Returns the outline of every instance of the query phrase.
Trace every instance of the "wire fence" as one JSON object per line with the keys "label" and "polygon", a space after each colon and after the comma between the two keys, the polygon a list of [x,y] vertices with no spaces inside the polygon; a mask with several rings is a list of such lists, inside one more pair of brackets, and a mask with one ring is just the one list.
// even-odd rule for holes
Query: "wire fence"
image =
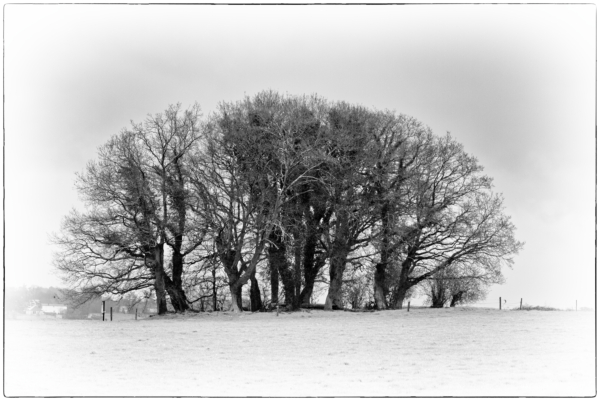
{"label": "wire fence", "polygon": [[537,305],[533,306],[529,304],[522,298],[516,300],[512,299],[510,300],[499,297],[498,301],[477,302],[471,306],[482,307],[496,308],[501,310],[504,309],[544,309],[551,310],[573,310],[577,311],[579,308],[578,302],[576,299],[571,307],[563,308],[558,308],[544,304],[543,306]]}

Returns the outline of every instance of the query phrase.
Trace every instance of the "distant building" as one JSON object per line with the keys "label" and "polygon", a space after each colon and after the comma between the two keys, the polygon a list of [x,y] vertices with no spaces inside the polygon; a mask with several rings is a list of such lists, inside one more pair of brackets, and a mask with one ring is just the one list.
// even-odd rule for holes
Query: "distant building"
{"label": "distant building", "polygon": [[61,304],[42,304],[41,309],[42,312],[46,314],[56,314],[54,315],[65,314],[67,311],[67,305]]}
{"label": "distant building", "polygon": [[31,300],[25,310],[25,313],[29,315],[36,314],[38,314],[41,310],[41,306],[40,301],[36,299],[37,300]]}

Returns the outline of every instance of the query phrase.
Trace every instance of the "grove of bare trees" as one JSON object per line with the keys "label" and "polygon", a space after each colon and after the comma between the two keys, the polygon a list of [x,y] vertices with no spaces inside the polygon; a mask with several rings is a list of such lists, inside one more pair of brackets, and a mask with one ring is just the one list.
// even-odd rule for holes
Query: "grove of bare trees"
{"label": "grove of bare trees", "polygon": [[102,295],[122,296],[150,289],[156,298],[158,314],[227,306],[234,311],[266,309],[277,302],[292,310],[314,303],[321,290],[325,309],[375,307],[379,309],[400,308],[411,294],[424,294],[436,308],[481,300],[490,284],[503,282],[502,269],[512,264],[512,258],[524,245],[515,239],[515,227],[503,210],[503,201],[475,157],[471,156],[449,135],[435,136],[428,127],[413,118],[388,111],[378,111],[342,102],[330,102],[317,96],[292,96],[266,91],[238,102],[222,103],[215,112],[204,118],[197,104],[185,110],[178,104],[120,132],[98,149],[98,156],[76,176],[76,187],[85,206],[83,210],[74,210],[64,219],[61,230],[52,238],[57,247],[55,265],[68,288],[71,300],[77,304]]}

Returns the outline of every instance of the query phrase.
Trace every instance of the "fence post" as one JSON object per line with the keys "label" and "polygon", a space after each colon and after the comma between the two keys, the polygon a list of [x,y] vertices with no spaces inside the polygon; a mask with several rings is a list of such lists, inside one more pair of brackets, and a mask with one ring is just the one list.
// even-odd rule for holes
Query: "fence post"
{"label": "fence post", "polygon": [[112,310],[114,308],[110,307],[110,321],[114,320],[111,318],[113,317]]}
{"label": "fence post", "polygon": [[105,301],[102,301],[102,321],[105,321]]}
{"label": "fence post", "polygon": [[137,309],[136,307],[135,314],[135,320],[137,320]]}
{"label": "fence post", "polygon": [[410,310],[410,301],[408,301],[407,312],[411,311]]}
{"label": "fence post", "polygon": [[523,298],[521,298],[521,303],[519,305],[519,309],[520,311],[523,307]]}
{"label": "fence post", "polygon": [[276,312],[276,316],[280,315],[279,314],[279,305],[277,302]]}
{"label": "fence post", "polygon": [[499,298],[499,310],[503,309],[502,308],[502,300],[500,296]]}

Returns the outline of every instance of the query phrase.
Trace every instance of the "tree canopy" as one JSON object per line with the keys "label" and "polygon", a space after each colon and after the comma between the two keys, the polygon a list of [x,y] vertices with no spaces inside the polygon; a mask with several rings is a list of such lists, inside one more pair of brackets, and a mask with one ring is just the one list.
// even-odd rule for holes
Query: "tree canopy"
{"label": "tree canopy", "polygon": [[223,103],[205,119],[196,104],[184,111],[178,104],[120,132],[98,149],[98,155],[76,178],[76,187],[85,205],[84,210],[70,212],[54,240],[59,248],[54,260],[74,299],[80,302],[104,294],[120,296],[145,289],[154,290],[159,314],[197,308],[197,302],[210,298],[217,308],[217,292],[228,286],[228,306],[237,312],[244,309],[243,287],[249,283],[249,308],[255,312],[280,302],[292,310],[314,301],[316,285],[327,287],[324,309],[354,307],[400,308],[416,287],[423,288],[435,307],[448,301],[453,305],[479,299],[490,284],[502,282],[502,269],[510,265],[523,244],[515,239],[515,227],[503,210],[503,197],[493,190],[492,179],[484,174],[482,165],[449,135],[437,136],[415,118],[389,111],[379,111],[343,102],[330,102],[317,96],[292,96],[266,91],[238,102]]}

